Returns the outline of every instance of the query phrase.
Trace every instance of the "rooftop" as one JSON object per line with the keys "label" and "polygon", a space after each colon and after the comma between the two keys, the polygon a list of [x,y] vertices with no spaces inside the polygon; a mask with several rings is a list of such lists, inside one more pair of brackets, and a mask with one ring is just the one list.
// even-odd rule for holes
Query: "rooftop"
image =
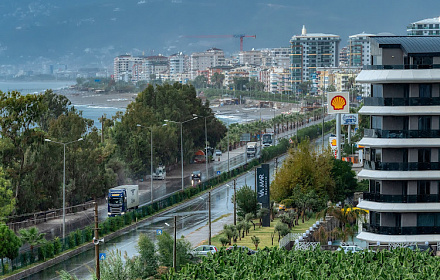
{"label": "rooftop", "polygon": [[372,36],[372,42],[376,42],[380,48],[395,48],[399,47],[403,49],[407,54],[440,54],[440,36]]}
{"label": "rooftop", "polygon": [[439,24],[440,22],[440,17],[437,17],[435,18],[424,19],[413,23],[411,24]]}

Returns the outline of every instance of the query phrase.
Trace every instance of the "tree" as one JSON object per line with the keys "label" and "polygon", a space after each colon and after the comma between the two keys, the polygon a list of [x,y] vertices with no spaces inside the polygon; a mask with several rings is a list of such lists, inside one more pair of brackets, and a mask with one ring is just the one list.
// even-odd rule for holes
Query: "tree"
{"label": "tree", "polygon": [[259,227],[261,227],[262,223],[262,218],[269,214],[269,209],[265,208],[260,208],[257,212],[257,218],[259,219],[259,223],[260,223]]}
{"label": "tree", "polygon": [[23,243],[28,243],[30,246],[32,256],[33,254],[33,250],[36,245],[44,244],[46,241],[45,237],[45,233],[39,233],[37,228],[36,227],[32,227],[28,229],[19,229],[20,237]]}
{"label": "tree", "polygon": [[158,265],[158,259],[156,253],[155,245],[147,235],[141,233],[139,237],[138,242],[137,249],[139,253],[139,259],[143,268],[141,275],[138,276],[143,279],[155,275],[157,271]]}
{"label": "tree", "polygon": [[220,88],[222,87],[224,79],[225,79],[225,76],[226,75],[215,72],[211,77],[211,82],[215,87]]}
{"label": "tree", "polygon": [[[158,237],[158,242],[159,262],[163,265],[169,267],[173,266],[173,244],[174,242],[172,237],[168,233],[164,232],[163,234]],[[183,239],[178,239],[176,246],[176,266],[178,270],[183,266],[190,261],[191,257],[190,253],[191,245],[189,242]]]}
{"label": "tree", "polygon": [[117,249],[116,250],[112,250],[109,254],[107,258],[104,262],[100,262],[100,274],[101,280],[124,280],[131,279],[129,276],[128,266],[125,265],[122,256],[122,252]]}
{"label": "tree", "polygon": [[206,76],[200,75],[196,77],[192,83],[195,88],[206,88],[207,86],[208,80]]}
{"label": "tree", "polygon": [[18,256],[20,245],[21,247],[22,243],[19,237],[17,237],[13,231],[9,229],[9,228],[6,224],[2,223],[0,223],[0,257],[3,270],[4,272],[4,258],[8,258],[8,259],[12,260]]}
{"label": "tree", "polygon": [[[236,202],[238,210],[237,213],[239,216],[244,217],[249,213],[256,215],[259,208],[259,205],[257,201],[256,193],[249,186],[245,185],[238,190],[236,192]],[[232,198],[232,202],[233,200],[235,198]]]}
{"label": "tree", "polygon": [[299,84],[299,89],[303,94],[307,94],[309,92],[312,85],[312,81],[305,81],[307,82],[303,82]]}
{"label": "tree", "polygon": [[254,235],[254,236],[251,237],[252,242],[255,246],[256,251],[258,248],[258,246],[260,242],[260,238]]}
{"label": "tree", "polygon": [[274,232],[278,233],[278,242],[280,241],[281,237],[283,237],[289,233],[290,231],[290,230],[286,224],[282,223],[278,223],[275,225]]}
{"label": "tree", "polygon": [[[5,178],[5,173],[3,172],[3,168],[0,167],[0,222],[5,218],[11,214],[14,209],[15,203],[15,198],[13,194],[13,192],[11,188],[11,182]],[[0,142],[1,144],[1,139]]]}
{"label": "tree", "polygon": [[327,87],[327,92],[335,92],[336,91],[336,87],[332,84]]}
{"label": "tree", "polygon": [[352,196],[358,185],[356,178],[355,179],[356,174],[352,169],[352,163],[336,159],[333,159],[333,166],[331,170],[331,175],[335,183],[334,193],[330,198],[333,202],[344,201],[348,196]]}

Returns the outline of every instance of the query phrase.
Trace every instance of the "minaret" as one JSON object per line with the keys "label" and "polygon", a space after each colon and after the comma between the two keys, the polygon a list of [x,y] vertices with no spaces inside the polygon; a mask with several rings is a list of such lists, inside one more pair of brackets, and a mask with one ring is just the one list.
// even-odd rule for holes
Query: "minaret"
{"label": "minaret", "polygon": [[305,25],[303,25],[302,30],[302,34],[300,35],[304,35],[303,36],[307,34],[306,30]]}

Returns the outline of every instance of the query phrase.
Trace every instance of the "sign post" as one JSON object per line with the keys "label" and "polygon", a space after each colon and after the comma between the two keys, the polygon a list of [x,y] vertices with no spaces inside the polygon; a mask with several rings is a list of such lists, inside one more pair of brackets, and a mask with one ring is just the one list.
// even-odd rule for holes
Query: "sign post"
{"label": "sign post", "polygon": [[[270,183],[269,176],[269,164],[262,164],[260,168],[257,168],[257,202],[261,203],[263,208],[265,208],[269,209],[270,205],[270,196],[269,181]],[[262,226],[265,227],[270,227],[270,214],[268,214],[262,218]]]}
{"label": "sign post", "polygon": [[349,92],[328,92],[328,114],[337,114],[336,119],[336,129],[337,145],[336,149],[337,153],[336,158],[341,160],[341,113],[349,113]]}

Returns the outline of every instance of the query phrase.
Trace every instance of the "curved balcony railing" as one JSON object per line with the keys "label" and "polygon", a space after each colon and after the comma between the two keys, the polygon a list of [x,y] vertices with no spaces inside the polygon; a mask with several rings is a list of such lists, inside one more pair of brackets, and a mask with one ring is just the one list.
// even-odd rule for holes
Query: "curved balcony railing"
{"label": "curved balcony railing", "polygon": [[436,203],[440,202],[440,195],[436,194],[426,195],[387,195],[378,193],[374,193],[364,192],[363,195],[363,199],[368,201],[388,203],[417,203],[421,202],[428,203]]}
{"label": "curved balcony railing", "polygon": [[390,162],[370,161],[364,161],[364,168],[372,170],[393,171],[409,171],[430,170],[440,170],[440,163],[438,162]]}
{"label": "curved balcony railing", "polygon": [[426,64],[424,65],[365,65],[363,66],[363,70],[405,70],[424,69],[438,69],[440,68],[440,64]]}
{"label": "curved balcony railing", "polygon": [[440,138],[440,130],[392,130],[372,129],[364,129],[364,137],[371,138]]}
{"label": "curved balcony railing", "polygon": [[436,226],[428,226],[406,227],[399,227],[379,226],[367,224],[363,224],[363,229],[364,231],[374,233],[386,235],[405,235],[428,234],[440,234],[440,227]]}
{"label": "curved balcony railing", "polygon": [[398,98],[393,98],[373,97],[365,97],[364,100],[364,105],[367,106],[427,106],[440,105],[440,98],[436,97],[437,98],[420,97]]}

